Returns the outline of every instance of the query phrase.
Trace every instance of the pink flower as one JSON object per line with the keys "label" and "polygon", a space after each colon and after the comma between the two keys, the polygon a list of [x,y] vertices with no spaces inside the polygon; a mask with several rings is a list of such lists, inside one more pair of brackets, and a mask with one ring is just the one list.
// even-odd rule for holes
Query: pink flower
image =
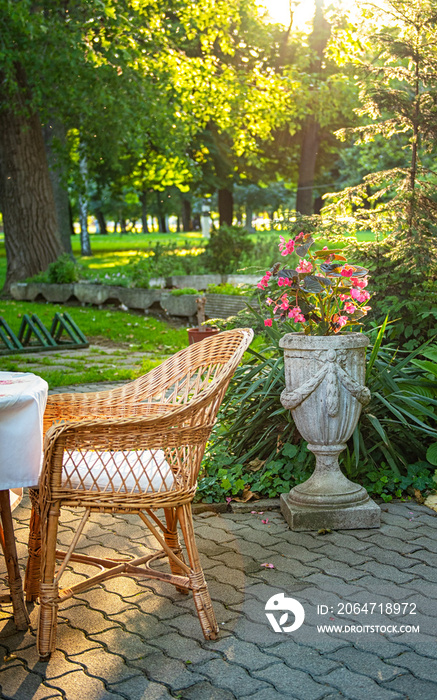
{"label": "pink flower", "polygon": [[301,308],[298,306],[296,306],[291,309],[289,313],[289,317],[293,318],[301,313]]}
{"label": "pink flower", "polygon": [[350,299],[350,298],[349,294],[340,294],[339,297],[341,301],[345,301]]}
{"label": "pink flower", "polygon": [[270,521],[268,519],[262,519],[262,524],[266,524]]}
{"label": "pink flower", "polygon": [[356,310],[356,308],[354,304],[350,302],[346,302],[344,305],[344,311],[349,314],[353,314]]}
{"label": "pink flower", "polygon": [[352,298],[359,302],[360,303],[362,303],[366,301],[370,298],[370,294],[366,291],[358,289],[352,288],[350,293],[351,293]]}
{"label": "pink flower", "polygon": [[301,310],[299,306],[295,306],[288,314],[288,317],[293,319],[295,323],[304,323],[306,318],[302,315]]}
{"label": "pink flower", "polygon": [[337,326],[340,328],[347,324],[348,320],[347,316],[339,316],[336,321]]}
{"label": "pink flower", "polygon": [[355,270],[355,268],[351,266],[346,264],[347,265],[344,265],[341,271],[341,275],[347,277],[352,277],[353,273]]}
{"label": "pink flower", "polygon": [[275,302],[272,300],[274,299],[268,298],[267,298],[266,301],[267,304],[270,305]]}
{"label": "pink flower", "polygon": [[304,233],[303,232],[299,232],[301,233],[297,234],[294,240],[295,242],[299,241],[304,237]]}
{"label": "pink flower", "polygon": [[312,263],[310,261],[302,260],[301,260],[299,264],[296,268],[297,273],[308,273],[312,271],[313,267]]}
{"label": "pink flower", "polygon": [[272,273],[271,271],[267,271],[264,276],[258,284],[257,282],[257,287],[261,289],[267,288],[269,280],[270,276],[271,278]]}
{"label": "pink flower", "polygon": [[278,286],[291,286],[291,281],[289,278],[283,277],[279,277],[278,282]]}
{"label": "pink flower", "polygon": [[266,319],[264,322],[264,324],[267,328],[267,326],[270,327],[272,326],[272,319]]}
{"label": "pink flower", "polygon": [[294,250],[294,241],[290,239],[287,243],[284,238],[281,234],[280,237],[281,242],[279,245],[279,249],[281,252],[282,257],[288,255],[286,254],[291,254]]}
{"label": "pink flower", "polygon": [[275,568],[273,564],[269,563],[263,563],[259,566],[263,567],[273,569]]}
{"label": "pink flower", "polygon": [[352,277],[351,276],[351,281],[354,287],[357,287],[362,289],[366,287],[368,283],[368,279],[365,277],[360,278]]}

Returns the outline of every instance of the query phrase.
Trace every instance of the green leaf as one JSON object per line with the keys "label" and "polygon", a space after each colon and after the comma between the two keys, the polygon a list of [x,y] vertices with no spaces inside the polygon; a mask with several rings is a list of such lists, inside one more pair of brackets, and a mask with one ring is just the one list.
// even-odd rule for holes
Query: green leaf
{"label": "green leaf", "polygon": [[436,443],[432,443],[428,448],[426,454],[426,458],[429,463],[435,466],[437,466],[437,441]]}
{"label": "green leaf", "polygon": [[301,289],[305,291],[310,293],[317,294],[321,292],[323,288],[318,279],[318,278],[312,275],[308,275],[304,277],[303,286],[301,283]]}
{"label": "green leaf", "polygon": [[367,364],[366,374],[365,379],[365,383],[367,384],[375,362],[377,358],[380,347],[384,336],[385,331],[388,321],[388,317],[387,315],[379,331],[375,342],[372,351],[371,355]]}
{"label": "green leaf", "polygon": [[430,361],[412,360],[412,364],[436,376],[437,376],[437,363],[435,362]]}
{"label": "green leaf", "polygon": [[282,450],[282,454],[287,457],[291,458],[295,457],[298,452],[298,446],[290,443],[286,443],[283,447]]}
{"label": "green leaf", "polygon": [[295,251],[298,256],[300,257],[304,257],[308,252],[312,244],[315,242],[311,235],[305,241],[303,244],[299,244],[299,245],[295,247]]}
{"label": "green leaf", "polygon": [[367,412],[366,416],[382,439],[385,445],[389,446],[389,442],[385,431],[383,427],[377,417]]}
{"label": "green leaf", "polygon": [[344,252],[343,249],[330,249],[326,250],[320,250],[316,251],[313,253],[313,257],[317,259],[325,259],[331,255],[334,254],[341,254]]}
{"label": "green leaf", "polygon": [[289,278],[290,279],[294,278],[298,278],[298,274],[296,270],[294,269],[285,268],[280,270],[277,274],[278,278],[281,277]]}

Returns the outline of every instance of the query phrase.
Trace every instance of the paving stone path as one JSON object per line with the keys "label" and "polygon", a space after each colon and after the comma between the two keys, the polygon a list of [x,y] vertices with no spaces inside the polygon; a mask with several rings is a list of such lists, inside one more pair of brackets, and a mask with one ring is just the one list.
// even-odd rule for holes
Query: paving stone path
{"label": "paving stone path", "polygon": [[[56,653],[46,665],[39,662],[35,644],[38,606],[31,607],[32,630],[17,633],[7,605],[0,612],[0,698],[19,700],[41,700],[51,698],[74,700],[163,700],[168,697],[189,700],[278,700],[282,699],[313,700],[437,700],[437,512],[411,502],[383,505],[381,529],[329,532],[325,534],[291,532],[279,512],[254,503],[252,512],[201,513],[195,516],[195,529],[200,553],[220,629],[218,640],[204,641],[192,601],[163,582],[117,578],[72,599],[60,607]],[[157,547],[135,516],[98,515],[86,526],[80,547],[88,554],[122,556],[139,553],[145,545]],[[294,631],[274,631],[266,615],[266,601],[278,594],[298,601],[306,611],[303,625]],[[14,513],[18,553],[23,569],[26,561],[30,507],[27,495]],[[80,511],[64,508],[59,534],[60,545],[66,547],[80,520]],[[286,616],[287,601],[280,597],[285,610],[272,613],[278,630],[292,626],[294,615]],[[113,386],[98,384],[79,387],[63,387],[60,391],[92,391]],[[86,568],[67,571],[71,583],[83,579]],[[5,565],[0,560],[0,578],[5,578]],[[327,624],[337,629],[322,630]]]}
{"label": "paving stone path", "polygon": [[[185,597],[163,582],[114,579],[65,603],[59,613],[58,648],[47,665],[39,662],[35,646],[36,606],[31,610],[32,630],[17,633],[6,605],[0,613],[0,697],[21,700],[65,697],[69,700],[160,700],[168,697],[189,700],[278,700],[292,697],[301,700],[398,700],[434,700],[437,696],[437,514],[418,504],[395,503],[384,506],[380,530],[340,531],[324,534],[291,532],[279,512],[227,513],[204,512],[195,516],[197,540],[220,628],[218,640],[204,641],[191,597]],[[123,557],[129,548],[138,553],[147,538],[135,517],[98,515],[86,528],[81,547],[88,553],[101,553],[104,547]],[[265,605],[271,596],[282,593],[302,603],[306,614],[303,626],[293,632],[275,632],[266,617]],[[24,565],[30,511],[27,497],[14,512],[20,562]],[[59,539],[64,547],[77,526],[80,512],[64,509]],[[316,631],[319,624],[357,626],[359,631]],[[420,625],[420,632],[393,633],[393,624]],[[82,571],[68,572],[72,582],[83,577]],[[281,612],[275,619],[282,628],[294,622],[281,619]],[[358,626],[380,627],[377,631],[365,633]],[[404,604],[400,613],[394,615],[393,602]],[[0,561],[0,576],[4,576],[4,564]]]}

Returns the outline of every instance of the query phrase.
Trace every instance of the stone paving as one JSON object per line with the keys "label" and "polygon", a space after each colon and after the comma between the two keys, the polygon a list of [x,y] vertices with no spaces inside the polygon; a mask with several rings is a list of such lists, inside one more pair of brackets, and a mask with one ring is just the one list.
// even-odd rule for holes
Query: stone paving
{"label": "stone paving", "polygon": [[[60,609],[56,651],[47,665],[39,662],[35,646],[37,606],[31,607],[32,630],[17,633],[6,605],[0,613],[0,678],[1,698],[21,700],[56,698],[71,700],[160,700],[168,697],[189,700],[277,700],[288,698],[303,700],[398,700],[434,700],[437,696],[437,513],[413,503],[384,504],[380,530],[357,530],[322,533],[292,533],[278,511],[263,511],[254,504],[252,512],[204,512],[194,516],[197,539],[220,629],[218,640],[204,641],[191,597],[185,597],[166,583],[118,578],[66,602]],[[135,516],[97,516],[88,524],[80,546],[88,553],[102,552],[104,547],[123,557],[129,549],[137,553],[148,539]],[[306,616],[303,625],[295,631],[274,631],[266,616],[266,601],[278,593],[302,603]],[[14,513],[20,563],[24,567],[30,510],[27,496]],[[64,547],[78,524],[79,511],[65,509],[58,537]],[[294,617],[272,612],[279,630],[293,623]],[[86,569],[67,572],[72,581],[81,579]],[[317,625],[344,625],[329,632],[318,631]],[[0,561],[0,576],[4,576],[4,564]],[[400,630],[401,625],[411,625],[409,630]],[[410,629],[419,624],[419,632]]]}
{"label": "stone paving", "polygon": [[[122,349],[118,346],[104,346],[94,343],[88,348],[76,349],[72,348],[55,351],[44,351],[37,353],[11,355],[7,357],[8,362],[13,362],[15,366],[15,371],[32,372],[38,375],[45,371],[56,370],[70,374],[82,371],[84,366],[102,374],[106,369],[131,370],[140,370],[143,360],[151,355],[143,351],[135,351],[128,348]],[[75,385],[75,387],[69,387],[70,390],[84,391],[84,385]],[[63,391],[64,387],[56,389],[56,393]]]}

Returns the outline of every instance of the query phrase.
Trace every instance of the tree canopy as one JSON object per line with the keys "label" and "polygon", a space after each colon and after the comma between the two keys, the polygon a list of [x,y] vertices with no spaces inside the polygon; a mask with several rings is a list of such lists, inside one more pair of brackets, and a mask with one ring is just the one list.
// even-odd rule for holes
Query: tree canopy
{"label": "tree canopy", "polygon": [[[253,210],[253,192],[260,187],[283,198],[286,208],[297,191],[297,209],[312,214],[315,199],[331,188],[359,187],[338,201],[362,201],[364,209],[397,200],[378,190],[377,180],[365,179],[370,172],[386,172],[379,182],[384,189],[390,171],[400,189],[400,170],[407,168],[412,202],[426,196],[433,177],[433,145],[435,141],[435,3],[428,0],[387,0],[384,12],[369,2],[354,18],[317,0],[313,26],[307,31],[265,22],[256,0],[91,0],[22,0],[0,0],[0,130],[0,195],[8,259],[8,283],[43,269],[65,248],[69,233],[68,198],[81,206],[85,226],[88,207],[99,219],[104,232],[106,215],[123,222],[131,202],[136,202],[146,232],[148,211],[164,216],[161,200],[169,200],[189,226],[192,196],[205,197],[218,192],[224,220],[232,221],[233,187],[240,201],[245,195],[247,217]],[[51,179],[41,133],[44,127]],[[402,225],[418,231],[411,218]],[[62,204],[58,188],[69,194]],[[353,126],[355,137],[343,129]],[[163,194],[177,191],[180,198]]]}

